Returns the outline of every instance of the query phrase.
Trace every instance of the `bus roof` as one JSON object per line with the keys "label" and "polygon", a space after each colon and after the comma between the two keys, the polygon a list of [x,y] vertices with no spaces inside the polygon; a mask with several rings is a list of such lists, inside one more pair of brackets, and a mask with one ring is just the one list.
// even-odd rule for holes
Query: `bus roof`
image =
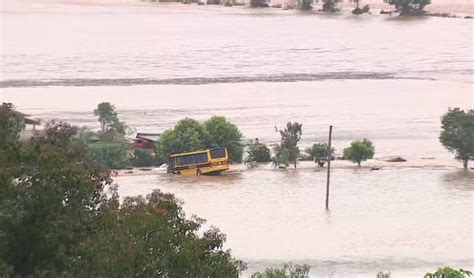
{"label": "bus roof", "polygon": [[200,150],[189,152],[187,152],[175,154],[170,155],[170,158],[175,157],[187,155],[202,153],[208,152],[208,151],[216,149],[225,148],[223,147],[217,147],[219,148],[206,149]]}

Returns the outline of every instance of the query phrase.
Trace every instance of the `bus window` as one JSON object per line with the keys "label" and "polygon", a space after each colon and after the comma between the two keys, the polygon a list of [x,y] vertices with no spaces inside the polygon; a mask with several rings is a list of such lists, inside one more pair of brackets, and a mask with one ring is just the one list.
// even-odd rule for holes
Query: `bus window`
{"label": "bus window", "polygon": [[210,150],[210,154],[212,159],[221,158],[225,157],[226,153],[225,155],[225,148],[215,148],[217,149],[212,149]]}

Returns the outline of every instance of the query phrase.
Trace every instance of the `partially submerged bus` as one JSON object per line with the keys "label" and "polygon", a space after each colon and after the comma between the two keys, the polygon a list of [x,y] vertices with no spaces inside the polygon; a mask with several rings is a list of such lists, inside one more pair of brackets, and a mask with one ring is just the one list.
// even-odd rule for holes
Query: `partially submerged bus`
{"label": "partially submerged bus", "polygon": [[188,175],[214,174],[218,174],[224,171],[229,169],[229,161],[228,157],[227,148],[222,147],[185,153],[174,154],[170,156],[170,164],[169,168],[170,172],[177,174]]}

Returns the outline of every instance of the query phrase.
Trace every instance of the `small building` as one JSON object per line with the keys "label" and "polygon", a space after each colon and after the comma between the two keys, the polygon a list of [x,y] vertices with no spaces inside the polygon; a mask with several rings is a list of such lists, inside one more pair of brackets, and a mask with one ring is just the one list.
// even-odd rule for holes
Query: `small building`
{"label": "small building", "polygon": [[[3,103],[1,107],[0,105],[0,110],[5,113],[11,117],[16,119],[22,123],[24,124],[24,128],[21,133],[20,138],[22,140],[26,140],[30,138],[39,132],[42,132],[41,122],[38,120],[30,118],[30,115],[14,110],[14,106],[12,104],[8,103]],[[40,126],[39,130],[38,131],[37,126]]]}
{"label": "small building", "polygon": [[133,149],[143,149],[148,150],[154,152],[155,150],[155,144],[156,142],[159,138],[161,134],[159,133],[137,133],[136,137],[133,140]]}

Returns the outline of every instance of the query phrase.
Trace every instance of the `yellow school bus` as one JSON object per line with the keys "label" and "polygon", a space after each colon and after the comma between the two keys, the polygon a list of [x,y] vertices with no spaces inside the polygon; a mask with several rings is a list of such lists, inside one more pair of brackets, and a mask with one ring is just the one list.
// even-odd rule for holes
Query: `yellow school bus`
{"label": "yellow school bus", "polygon": [[229,163],[227,148],[219,147],[221,148],[216,148],[184,153],[174,154],[170,156],[170,163],[169,168],[170,172],[177,174],[188,175],[214,174],[218,174],[230,168]]}

